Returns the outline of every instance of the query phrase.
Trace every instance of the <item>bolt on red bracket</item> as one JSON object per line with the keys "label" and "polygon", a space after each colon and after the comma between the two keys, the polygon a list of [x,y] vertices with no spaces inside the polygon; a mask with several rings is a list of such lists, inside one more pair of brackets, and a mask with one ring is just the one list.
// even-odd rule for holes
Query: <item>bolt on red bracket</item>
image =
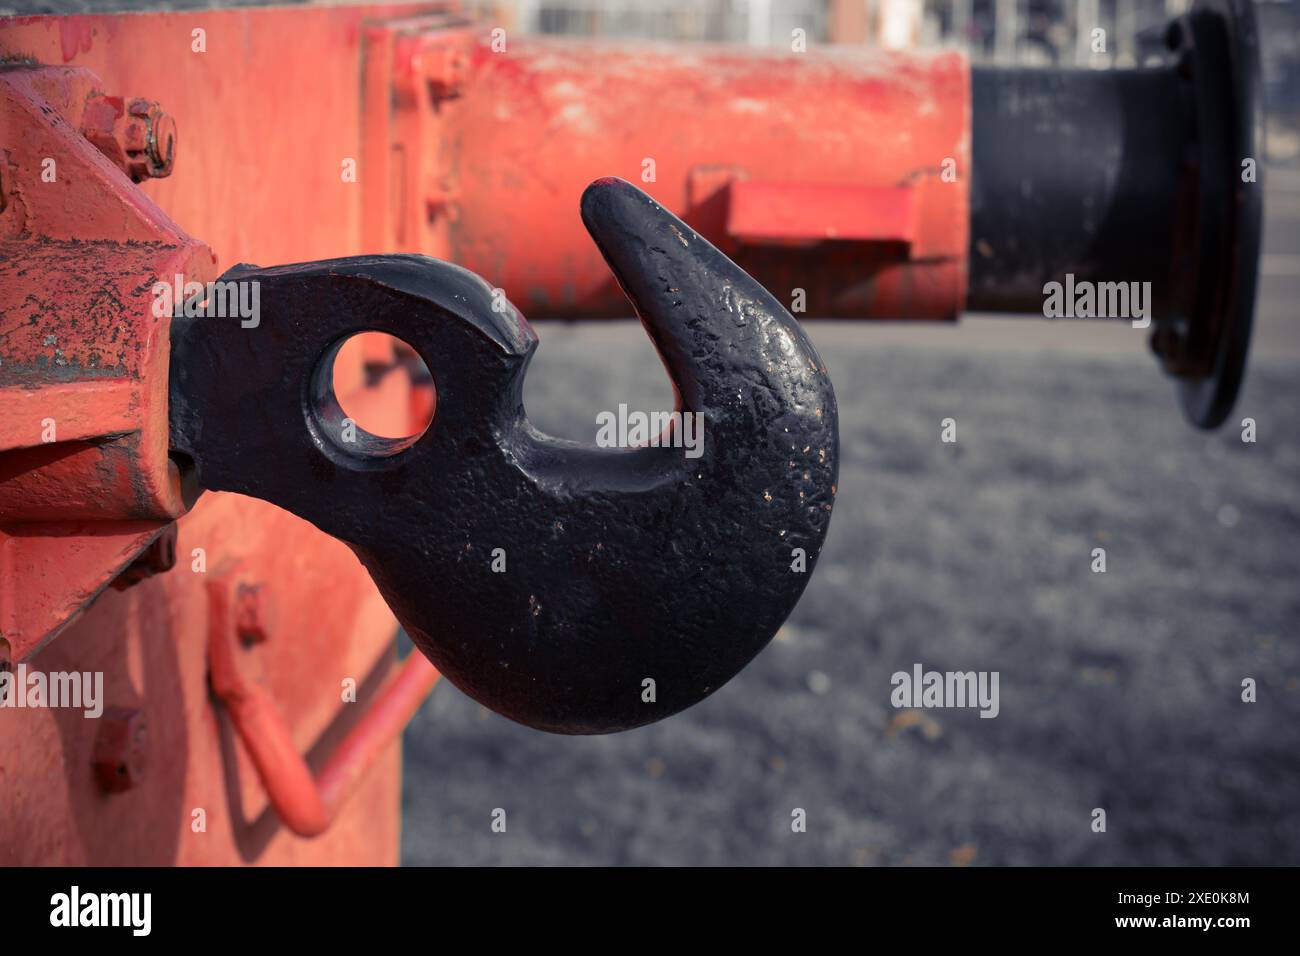
{"label": "bolt on red bracket", "polygon": [[96,95],[87,100],[81,129],[84,135],[135,182],[170,175],[174,161],[177,135],[175,121],[162,111],[157,103],[138,98],[129,99],[119,96]]}

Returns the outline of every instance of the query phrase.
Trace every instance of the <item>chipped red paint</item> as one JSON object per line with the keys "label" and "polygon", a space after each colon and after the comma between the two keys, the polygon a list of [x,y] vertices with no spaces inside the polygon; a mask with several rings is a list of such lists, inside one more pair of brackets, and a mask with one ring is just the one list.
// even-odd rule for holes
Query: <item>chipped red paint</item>
{"label": "chipped red paint", "polygon": [[[0,864],[392,864],[397,861],[400,803],[400,750],[394,718],[409,715],[429,678],[396,684],[403,693],[375,698],[377,686],[392,667],[395,621],[350,550],[299,519],[249,498],[208,494],[188,514],[176,467],[167,455],[167,317],[153,314],[152,284],[179,274],[200,282],[217,277],[217,257],[176,223],[179,218],[216,224],[225,255],[246,251],[245,236],[270,234],[269,253],[282,259],[346,251],[305,211],[276,223],[256,206],[230,202],[241,180],[257,181],[210,110],[243,93],[210,72],[211,84],[194,78],[216,62],[138,55],[187,38],[192,24],[206,23],[217,42],[240,40],[250,25],[244,18],[185,16],[183,25],[174,16],[0,21],[0,52],[13,59],[62,64],[65,38],[76,39],[72,67],[13,68],[0,75],[0,112],[10,133],[0,174],[0,647],[0,666],[104,672],[106,705],[139,714],[148,724],[149,760],[132,768],[131,787],[104,795],[96,721],[45,709],[0,710],[0,776],[6,788],[0,820]],[[281,583],[281,627],[252,653],[298,752],[337,754],[322,785],[334,812],[328,834],[309,842],[296,837],[270,810],[255,768],[212,699],[208,682],[206,565],[237,560],[260,578]],[[80,133],[85,106],[95,92],[181,103],[177,178],[139,188]],[[433,402],[404,375],[384,374],[380,390],[366,387],[357,349],[353,369],[336,366],[341,400],[396,430]],[[109,587],[178,515],[176,567],[120,591]],[[289,50],[304,35],[328,46],[343,16],[331,13],[298,21],[281,11],[269,38]],[[205,138],[184,124],[209,125],[206,145],[222,155],[224,193],[203,182]],[[253,106],[246,131],[252,142],[273,124]],[[359,219],[355,197],[338,223],[343,243]],[[338,690],[345,679],[360,684],[356,706],[341,706]],[[270,150],[269,166],[291,165],[293,153]],[[46,157],[55,161],[53,181],[40,178]],[[101,73],[80,63],[116,63]],[[157,194],[175,198],[164,213]]]}
{"label": "chipped red paint", "polygon": [[166,378],[168,356],[167,321],[153,314],[151,286],[157,276],[181,272],[201,280],[212,277],[213,257],[206,247],[183,232],[77,131],[81,111],[99,80],[83,69],[55,67],[9,70],[0,75],[0,106],[13,136],[5,182],[5,206],[0,221],[0,407],[0,544],[7,570],[0,584],[0,629],[18,661],[32,655],[109,583],[163,527],[185,511],[178,470],[168,457]]}

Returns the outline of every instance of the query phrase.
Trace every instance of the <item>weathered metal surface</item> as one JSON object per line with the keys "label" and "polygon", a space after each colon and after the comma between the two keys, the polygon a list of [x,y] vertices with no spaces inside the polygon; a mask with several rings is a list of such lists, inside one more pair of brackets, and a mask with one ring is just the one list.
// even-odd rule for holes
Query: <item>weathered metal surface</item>
{"label": "weathered metal surface", "polygon": [[104,587],[185,508],[177,470],[168,457],[166,377],[168,357],[167,318],[155,314],[152,287],[159,278],[181,273],[200,281],[213,276],[214,260],[206,246],[186,235],[79,132],[80,117],[100,81],[82,68],[14,68],[0,73],[0,113],[5,119],[4,205],[0,212],[0,449],[0,633],[15,661],[29,657]]}
{"label": "weathered metal surface", "polygon": [[[15,61],[84,67],[99,77],[99,90],[156,100],[175,121],[178,139],[177,167],[170,177],[142,182],[138,188],[194,236],[200,236],[228,265],[241,261],[289,261],[361,253],[361,225],[365,204],[388,189],[367,176],[363,166],[363,34],[368,25],[415,14],[421,6],[370,6],[291,6],[130,14],[15,18],[0,22],[0,56]],[[357,176],[344,177],[346,160],[354,160]]]}
{"label": "weathered metal surface", "polygon": [[[969,149],[969,68],[959,53],[911,56],[813,48],[801,53],[534,38],[510,34],[499,53],[485,29],[435,4],[424,7],[299,7],[25,19],[0,24],[0,56],[89,67],[113,90],[158,99],[177,124],[178,172],[140,187],[229,263],[302,261],[363,253],[418,252],[459,262],[499,286],[533,318],[626,315],[626,305],[585,236],[569,200],[594,178],[616,174],[633,181],[725,250],[788,306],[795,288],[804,289],[807,315],[955,319],[964,297]],[[841,238],[794,250],[765,243],[726,247],[725,202],[695,188],[710,171],[729,179],[836,188],[912,188],[917,212],[915,246]],[[641,179],[646,158],[655,161],[654,181]],[[204,30],[204,52],[195,52],[193,31]],[[953,180],[941,179],[944,160],[952,159]]]}
{"label": "weathered metal surface", "polygon": [[[85,136],[85,109],[104,89],[144,91],[73,67],[21,67],[0,72],[4,158],[0,170],[0,667],[104,674],[104,718],[48,707],[0,710],[0,864],[396,863],[400,796],[398,743],[381,746],[370,731],[362,754],[337,749],[389,667],[395,621],[351,552],[295,517],[252,499],[212,494],[174,524],[187,505],[167,445],[168,314],[155,312],[154,282],[215,278],[215,257],[191,238]],[[294,742],[313,767],[323,752],[352,753],[343,770],[374,769],[355,781],[357,803],[339,808],[327,836],[308,845],[280,826],[248,756],[212,706],[208,682],[206,564],[239,559],[264,579],[286,583],[281,639],[256,649],[268,686]],[[125,72],[153,70],[149,94],[184,100],[195,112],[211,88],[180,83],[200,57],[140,56],[141,46],[112,42],[150,16],[72,22],[67,18],[0,21],[0,45],[9,56],[29,38],[75,39],[47,59],[56,63],[107,45]],[[337,364],[342,398],[400,431],[418,401],[406,375],[386,374],[378,409],[356,354]],[[229,236],[241,232],[256,207],[220,202],[182,161],[172,182],[186,182],[186,213],[203,206]],[[181,555],[171,571],[166,537],[179,527]],[[340,703],[340,681],[360,684],[356,706]],[[207,147],[229,158],[229,143],[218,145],[215,123]],[[182,38],[175,22],[152,39]],[[300,655],[319,663],[307,675]],[[306,229],[287,240],[302,244]]]}
{"label": "weathered metal surface", "polygon": [[[280,614],[305,623],[290,640],[263,640],[250,651],[261,663],[298,754],[338,715],[334,681],[386,663],[393,620],[351,552],[302,521],[254,500],[210,493],[179,523],[183,546],[178,567],[120,593],[102,593],[185,508],[165,448],[165,325],[147,319],[148,281],[158,275],[214,276],[216,261],[175,225],[206,238],[226,261],[296,261],[365,252],[421,251],[469,263],[535,315],[621,314],[625,307],[567,205],[588,178],[615,172],[637,179],[654,160],[648,191],[756,273],[782,301],[803,288],[808,314],[954,318],[965,290],[971,103],[969,68],[957,55],[877,57],[858,52],[785,54],[517,38],[498,52],[461,20],[434,7],[273,8],[120,16],[12,18],[0,22],[0,53],[9,63],[54,65],[0,73],[5,156],[0,171],[0,661],[106,670],[112,703],[148,717],[148,768],[129,790],[105,798],[94,791],[94,723],[41,711],[0,712],[0,860],[34,862],[394,862],[397,821],[396,747],[390,749],[323,840],[308,845],[279,830],[252,762],[208,704],[206,591],[188,548],[203,547],[214,562],[242,558],[267,580],[296,583]],[[1222,415],[1241,378],[1258,250],[1259,191],[1235,184],[1206,211],[1227,225],[1184,256],[1190,275],[1223,277],[1204,296],[1204,335],[1164,354],[1171,367],[1204,373],[1182,387],[1189,416],[1203,424]],[[1242,0],[1198,0],[1192,52],[1197,121],[1226,132],[1200,138],[1231,147],[1202,166],[1221,170],[1253,150],[1253,40]],[[417,434],[436,404],[433,387],[363,343],[355,356],[341,349],[334,366],[335,395],[370,403],[391,436]],[[105,141],[104,95],[158,99],[176,123],[175,175],[132,188],[103,152],[134,174],[164,167],[166,137],[115,129]],[[675,560],[697,560],[706,584],[733,555],[653,529]],[[453,649],[466,670],[501,668],[486,645]],[[498,582],[498,621],[514,622],[516,586]],[[609,618],[635,620],[625,643],[643,635],[642,608],[616,607]],[[711,601],[690,637],[709,652]],[[210,831],[190,831],[187,812],[207,809]],[[57,187],[40,179],[42,158],[57,159]],[[544,624],[555,610],[539,597],[528,609]],[[563,529],[549,526],[558,539],[544,554],[565,559]],[[557,686],[546,701],[562,710],[571,687]],[[37,426],[48,416],[58,425],[54,442]],[[619,635],[590,640],[611,655]],[[456,619],[483,613],[465,598]],[[600,595],[568,593],[570,608]],[[39,648],[66,624],[60,643]]]}
{"label": "weathered metal surface", "polygon": [[[398,863],[401,746],[396,740],[382,749],[322,837],[305,841],[283,825],[272,807],[255,765],[222,707],[214,705],[209,679],[209,578],[227,562],[239,562],[249,578],[275,589],[276,612],[268,639],[245,653],[290,731],[294,748],[318,774],[367,712],[392,669],[395,620],[351,551],[280,508],[242,496],[208,493],[178,523],[178,565],[123,591],[107,589],[26,665],[43,672],[102,672],[105,718],[87,720],[79,710],[48,708],[0,709],[0,865],[392,865]],[[104,795],[97,776],[96,747],[101,725],[113,707],[137,710],[147,723],[143,772],[129,789]],[[343,681],[356,681],[356,703],[342,702]]]}
{"label": "weathered metal surface", "polygon": [[[373,257],[270,268],[239,267],[225,278],[261,284],[262,321],[255,330],[227,321],[177,319],[173,326],[172,443],[192,458],[202,486],[266,498],[352,545],[414,641],[450,680],[477,700],[520,723],[555,732],[598,733],[638,726],[677,712],[717,690],[761,650],[796,603],[814,566],[829,524],[838,464],[836,402],[823,364],[799,325],[773,297],[684,223],[624,181],[600,180],[583,195],[582,218],[661,354],[684,411],[703,416],[700,455],[672,446],[600,449],[550,439],[531,427],[522,410],[522,380],[537,339],[522,317],[479,278],[451,264],[415,257]],[[332,344],[361,327],[386,331],[411,344],[432,371],[439,404],[430,430],[412,443],[359,434],[353,443],[325,377]],[[807,569],[795,570],[796,549],[803,549]],[[655,681],[654,701],[645,700],[645,680]]]}
{"label": "weathered metal surface", "polygon": [[426,12],[367,24],[363,32],[362,65],[362,103],[361,182],[364,192],[359,250],[367,253],[416,252],[449,259],[449,229],[460,207],[453,176],[458,147],[447,122],[466,84],[472,49],[482,28],[464,17],[448,12]]}
{"label": "weathered metal surface", "polygon": [[[504,51],[495,52],[488,37],[477,43],[462,94],[447,110],[455,210],[450,226],[450,258],[501,286],[531,317],[604,317],[627,314],[619,290],[605,275],[566,201],[595,176],[618,175],[636,183],[720,247],[787,306],[801,288],[808,316],[955,319],[965,299],[969,162],[969,66],[960,54],[896,55],[861,50],[792,52],[513,37]],[[770,211],[759,242],[727,234],[728,183],[747,181],[865,196],[855,190],[911,191],[913,244],[876,240],[870,220],[837,238],[823,233],[843,227],[841,217],[825,204],[807,210],[796,224]],[[823,241],[773,244],[772,239],[803,240],[820,229]],[[863,215],[881,212],[867,202]]]}

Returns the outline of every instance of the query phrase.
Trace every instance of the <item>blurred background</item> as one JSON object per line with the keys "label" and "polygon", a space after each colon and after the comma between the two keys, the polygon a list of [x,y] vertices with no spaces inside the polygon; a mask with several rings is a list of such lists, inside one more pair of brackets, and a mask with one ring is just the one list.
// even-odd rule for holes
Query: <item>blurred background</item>
{"label": "blurred background", "polygon": [[[403,860],[409,864],[700,864],[717,865],[1300,864],[1300,392],[1300,24],[1295,3],[1260,3],[1267,123],[1265,243],[1252,363],[1238,409],[1219,433],[1197,433],[1182,420],[1172,385],[1155,367],[1144,336],[1118,323],[968,315],[960,324],[808,322],[839,396],[842,458],[839,495],[827,546],[802,601],[770,647],[733,681],[699,706],[660,724],[610,737],[565,739],[524,730],[441,684],[406,734]],[[484,17],[519,31],[785,46],[796,27],[813,42],[885,47],[960,46],[979,62],[1103,69],[1142,62],[1184,3],[1161,0],[1047,0],[727,2],[568,0],[481,6]],[[538,324],[541,344],[527,382],[527,411],[543,430],[590,442],[593,408],[671,408],[673,396],[653,350],[637,323]],[[999,670],[1002,714],[985,721],[974,712],[893,710],[889,675],[916,662],[941,670]],[[1095,56],[1086,42],[1095,24],[1107,30],[1109,56]],[[940,420],[959,420],[956,445],[939,443]],[[1240,702],[1242,678],[1258,681],[1258,704]],[[1106,547],[1108,573],[1090,572],[1090,552]],[[1254,417],[1260,439],[1244,445],[1239,421]],[[1090,831],[1092,808],[1107,809],[1107,833]],[[807,833],[791,832],[792,809],[807,810]],[[507,833],[491,833],[490,813],[507,810]]]}
{"label": "blurred background", "polygon": [[[958,324],[807,321],[840,399],[841,477],[828,544],[802,601],[767,651],[704,703],[665,722],[612,737],[564,738],[516,727],[442,681],[405,734],[403,861],[408,864],[942,864],[1300,864],[1300,851],[1300,320],[1300,11],[1293,2],[1260,2],[1266,118],[1265,231],[1254,344],[1244,393],[1227,425],[1210,435],[1188,427],[1142,336],[1121,323],[969,315]],[[1186,8],[1181,0],[527,0],[466,5],[509,31],[786,47],[796,27],[813,43],[882,48],[961,47],[978,63],[1103,69],[1140,64],[1158,47],[1163,23]],[[526,408],[538,427],[563,437],[592,441],[596,408],[670,409],[674,397],[654,351],[636,322],[538,324],[541,344],[527,381]],[[993,721],[968,711],[891,708],[890,675],[920,662],[929,669],[999,671],[1002,709]],[[166,7],[115,0],[0,0],[0,10],[43,13]],[[1096,55],[1088,42],[1095,27],[1106,29],[1108,53]],[[957,419],[958,442],[940,443],[940,421]],[[1107,549],[1107,573],[1091,573],[1094,547]],[[1258,703],[1241,702],[1241,681],[1257,681]],[[1243,417],[1256,421],[1257,442],[1241,441]],[[507,832],[491,832],[494,809],[507,811]],[[807,811],[807,832],[791,832],[794,809]],[[1107,811],[1106,833],[1090,829],[1095,807]]]}

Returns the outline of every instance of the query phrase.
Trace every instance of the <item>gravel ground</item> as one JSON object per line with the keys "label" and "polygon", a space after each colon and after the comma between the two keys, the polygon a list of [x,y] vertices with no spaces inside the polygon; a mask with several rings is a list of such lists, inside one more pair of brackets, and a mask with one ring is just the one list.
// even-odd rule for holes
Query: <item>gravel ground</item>
{"label": "gravel ground", "polygon": [[[567,738],[535,733],[488,712],[448,685],[439,686],[406,734],[404,861],[410,864],[1300,864],[1300,648],[1295,639],[1300,573],[1300,362],[1262,360],[1253,370],[1237,414],[1258,420],[1258,442],[1244,445],[1237,426],[1208,437],[1183,425],[1169,384],[1142,354],[1015,353],[877,344],[869,327],[811,322],[810,333],[829,365],[841,406],[842,479],[827,548],[804,597],[775,641],[742,674],[704,703],[660,724],[612,737]],[[627,400],[635,407],[672,407],[669,387],[638,326],[544,328],[526,399],[533,419],[550,432],[592,441],[595,411]],[[986,721],[972,711],[901,711],[890,707],[890,675],[917,662],[938,670],[998,670],[1001,714]],[[940,420],[957,419],[957,444],[940,443]],[[1244,677],[1258,681],[1258,703],[1240,701]],[[1091,572],[1091,550],[1107,549],[1107,573]],[[792,833],[792,809],[806,809],[807,832]],[[1106,833],[1090,830],[1095,807],[1107,810]],[[492,811],[506,809],[507,832],[491,832]]]}

